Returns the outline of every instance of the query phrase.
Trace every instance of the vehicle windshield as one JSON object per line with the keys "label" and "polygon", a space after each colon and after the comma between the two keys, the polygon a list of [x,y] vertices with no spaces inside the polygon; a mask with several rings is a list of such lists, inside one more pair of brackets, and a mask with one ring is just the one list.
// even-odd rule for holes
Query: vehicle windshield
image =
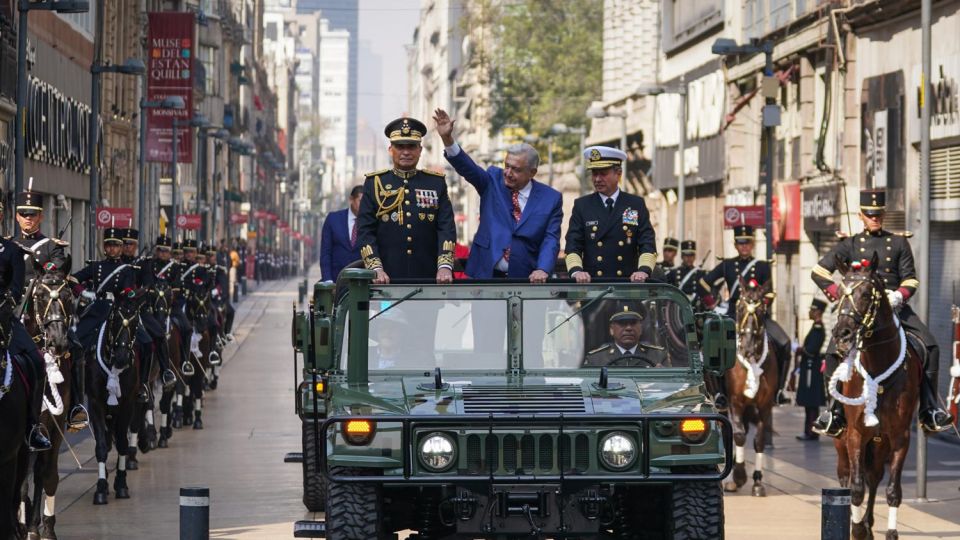
{"label": "vehicle windshield", "polygon": [[[635,368],[689,368],[691,355],[687,345],[687,331],[693,327],[691,314],[682,297],[670,294],[648,295],[603,289],[537,292],[502,291],[488,296],[474,289],[448,291],[441,296],[428,288],[413,295],[407,290],[391,291],[389,298],[375,298],[370,301],[368,358],[370,370],[429,371],[435,369],[500,371],[510,368],[511,353],[519,353],[524,370],[571,370],[586,367]],[[347,355],[343,353],[342,360],[345,368]]]}

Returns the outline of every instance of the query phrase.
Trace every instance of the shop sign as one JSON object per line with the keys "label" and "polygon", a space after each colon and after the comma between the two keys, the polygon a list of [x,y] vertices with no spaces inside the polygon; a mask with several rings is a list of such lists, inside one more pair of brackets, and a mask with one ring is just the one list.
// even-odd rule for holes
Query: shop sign
{"label": "shop sign", "polygon": [[908,95],[908,103],[914,119],[910,126],[910,135],[913,142],[920,141],[921,96],[929,104],[931,116],[930,139],[935,140],[960,136],[960,86],[957,81],[960,74],[960,55],[938,58],[934,52],[928,92],[924,95],[921,94],[921,66],[918,64],[913,66],[912,85],[914,91]]}
{"label": "shop sign", "polygon": [[85,174],[89,173],[89,126],[91,119],[91,108],[64,94],[58,88],[29,75],[27,92],[25,142],[25,154],[31,160]]}
{"label": "shop sign", "polygon": [[804,227],[808,232],[830,232],[837,231],[840,217],[840,198],[841,190],[839,185],[827,185],[829,186],[810,187],[803,190],[802,214]]}

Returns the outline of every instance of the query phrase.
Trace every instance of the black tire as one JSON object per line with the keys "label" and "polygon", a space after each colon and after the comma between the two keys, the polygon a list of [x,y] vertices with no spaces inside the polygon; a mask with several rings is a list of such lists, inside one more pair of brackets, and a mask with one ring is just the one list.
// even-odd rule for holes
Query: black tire
{"label": "black tire", "polygon": [[[326,514],[326,524],[327,540],[377,540],[383,538],[384,534],[382,529],[384,520],[380,488],[377,484],[327,482],[327,499],[330,503],[329,510]],[[332,467],[330,471],[332,475],[348,476],[354,474],[370,474],[363,469],[340,467]]]}
{"label": "black tire", "polygon": [[326,479],[320,472],[316,458],[315,434],[316,430],[312,419],[302,422],[302,445],[303,497],[303,503],[307,510],[313,512],[321,512],[325,510],[326,492]]}
{"label": "black tire", "polygon": [[718,481],[708,481],[704,482],[677,482],[672,485],[672,539],[677,540],[715,540],[724,538],[724,513],[722,484]]}

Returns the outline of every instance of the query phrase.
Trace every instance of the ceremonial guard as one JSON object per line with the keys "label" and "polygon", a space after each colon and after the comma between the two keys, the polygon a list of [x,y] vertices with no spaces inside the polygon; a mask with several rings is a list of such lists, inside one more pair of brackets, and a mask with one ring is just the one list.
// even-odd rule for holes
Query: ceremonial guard
{"label": "ceremonial guard", "polygon": [[[138,393],[138,403],[149,403],[150,395],[147,382],[152,365],[153,351],[153,345],[155,341],[164,337],[165,330],[156,319],[150,306],[145,305],[140,308],[140,322],[136,331],[140,364],[138,369],[141,384]],[[134,271],[134,287],[138,289],[148,289],[153,288],[155,277],[145,263],[147,261],[139,256],[139,231],[134,228],[125,228],[123,232],[123,243],[122,254],[120,258],[122,262],[129,265]]]}
{"label": "ceremonial guard", "polygon": [[[749,225],[734,226],[734,240],[738,255],[724,260],[699,280],[699,293],[707,309],[716,309],[718,302],[711,291],[713,286],[725,285],[729,294],[725,311],[721,305],[720,309],[727,317],[735,317],[737,301],[740,295],[740,282],[747,283],[754,279],[760,288],[772,279],[772,269],[769,261],[754,258],[753,253],[755,244],[753,227]],[[767,317],[765,328],[775,346],[779,368],[778,400],[786,378],[786,365],[792,353],[791,342],[785,331],[772,317]],[[766,304],[772,304],[776,294],[770,291],[765,298]],[[719,398],[725,403],[725,397]]]}
{"label": "ceremonial guard", "polygon": [[657,280],[670,283],[673,279],[672,273],[676,268],[675,259],[680,243],[676,238],[665,237],[662,252],[663,257],[662,261],[658,262],[654,270],[653,277]]}
{"label": "ceremonial guard", "polygon": [[814,299],[809,310],[809,317],[814,323],[804,339],[803,345],[798,352],[797,383],[796,404],[805,408],[804,434],[795,437],[799,440],[805,441],[818,440],[818,436],[813,430],[813,425],[819,414],[819,408],[825,404],[823,377],[821,370],[822,358],[821,351],[825,341],[826,335],[822,319],[827,303],[819,299]]}
{"label": "ceremonial guard", "polygon": [[43,218],[43,195],[29,190],[17,194],[16,217],[21,232],[13,239],[25,252],[24,257],[25,283],[28,293],[36,273],[34,261],[46,271],[58,269],[69,271],[66,267],[68,257],[64,250],[68,243],[56,238],[46,237],[41,231],[41,225]]}
{"label": "ceremonial guard", "polygon": [[679,288],[688,298],[692,302],[696,301],[698,283],[706,274],[700,267],[696,265],[696,242],[692,240],[685,240],[680,244],[681,252],[681,265],[673,269],[668,275],[668,282]]}
{"label": "ceremonial guard", "polygon": [[654,229],[650,223],[648,210],[642,197],[620,191],[619,186],[626,154],[619,149],[595,145],[584,150],[587,170],[591,171],[596,192],[575,200],[566,236],[566,263],[568,274],[579,283],[588,283],[592,278],[607,278],[628,277],[634,282],[643,282],[651,275],[656,264],[656,242]]}
{"label": "ceremonial guard", "polygon": [[609,331],[612,341],[605,344],[587,353],[583,367],[598,367],[607,366],[619,360],[615,365],[623,367],[633,366],[638,367],[653,367],[662,365],[667,356],[663,347],[643,342],[640,328],[645,315],[643,310],[638,311],[631,309],[627,306],[623,306],[621,310],[614,313],[609,320]]}
{"label": "ceremonial guard", "polygon": [[[940,407],[938,393],[939,347],[934,336],[907,303],[920,285],[916,275],[913,255],[908,239],[909,234],[896,234],[883,229],[885,206],[885,189],[867,189],[860,192],[860,217],[865,228],[862,232],[842,240],[813,269],[811,277],[832,302],[838,299],[838,285],[834,282],[832,274],[837,268],[838,260],[850,264],[855,261],[871,260],[876,253],[879,260],[878,276],[884,281],[888,299],[904,329],[918,336],[926,346],[925,375],[921,382],[920,397],[920,425],[928,432],[938,432],[948,429],[953,418]],[[842,403],[834,402],[832,407],[819,416],[813,428],[818,433],[834,437],[842,433],[846,424]],[[827,367],[825,378],[828,382],[839,361],[832,340],[827,352]]]}
{"label": "ceremonial guard", "polygon": [[[153,256],[144,258],[139,261],[140,275],[148,275],[152,288],[159,282],[166,283],[173,290],[173,281],[176,277],[179,264],[171,258],[172,242],[170,238],[164,235],[159,235],[156,240]],[[146,313],[155,321],[158,327],[152,331],[148,325],[147,330],[151,332],[159,364],[162,371],[162,381],[165,387],[176,383],[175,375],[169,368],[169,353],[166,336],[166,321],[158,319],[150,302],[141,309],[141,319]],[[172,298],[167,301],[172,302]]]}
{"label": "ceremonial guard", "polygon": [[229,278],[227,268],[220,265],[220,261],[215,244],[210,244],[207,251],[207,259],[209,270],[213,277],[213,285],[216,291],[215,303],[223,303],[224,308],[223,337],[228,341],[233,341],[232,330],[232,326],[235,312],[230,300],[229,289]]}
{"label": "ceremonial guard", "polygon": [[358,218],[358,244],[366,268],[376,271],[375,283],[389,283],[390,278],[431,278],[435,276],[438,283],[452,283],[456,233],[452,207],[443,173],[416,168],[422,150],[421,141],[427,131],[423,122],[410,118],[401,118],[387,124],[385,133],[390,142],[390,150],[394,168],[366,174]]}

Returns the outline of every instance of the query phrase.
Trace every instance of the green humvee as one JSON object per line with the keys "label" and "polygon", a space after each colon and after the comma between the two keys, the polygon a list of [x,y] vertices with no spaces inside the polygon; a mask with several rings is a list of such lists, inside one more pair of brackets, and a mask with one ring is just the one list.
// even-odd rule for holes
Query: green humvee
{"label": "green humvee", "polygon": [[325,535],[332,540],[394,538],[397,531],[414,530],[423,538],[597,538],[723,538],[722,481],[732,467],[731,426],[707,398],[703,374],[728,370],[736,358],[733,321],[712,314],[695,316],[686,297],[675,287],[660,284],[467,282],[447,286],[424,283],[372,285],[373,271],[346,269],[337,285],[317,282],[308,313],[295,313],[293,341],[305,360],[296,406],[303,425],[304,502],[311,511],[326,510]]}

